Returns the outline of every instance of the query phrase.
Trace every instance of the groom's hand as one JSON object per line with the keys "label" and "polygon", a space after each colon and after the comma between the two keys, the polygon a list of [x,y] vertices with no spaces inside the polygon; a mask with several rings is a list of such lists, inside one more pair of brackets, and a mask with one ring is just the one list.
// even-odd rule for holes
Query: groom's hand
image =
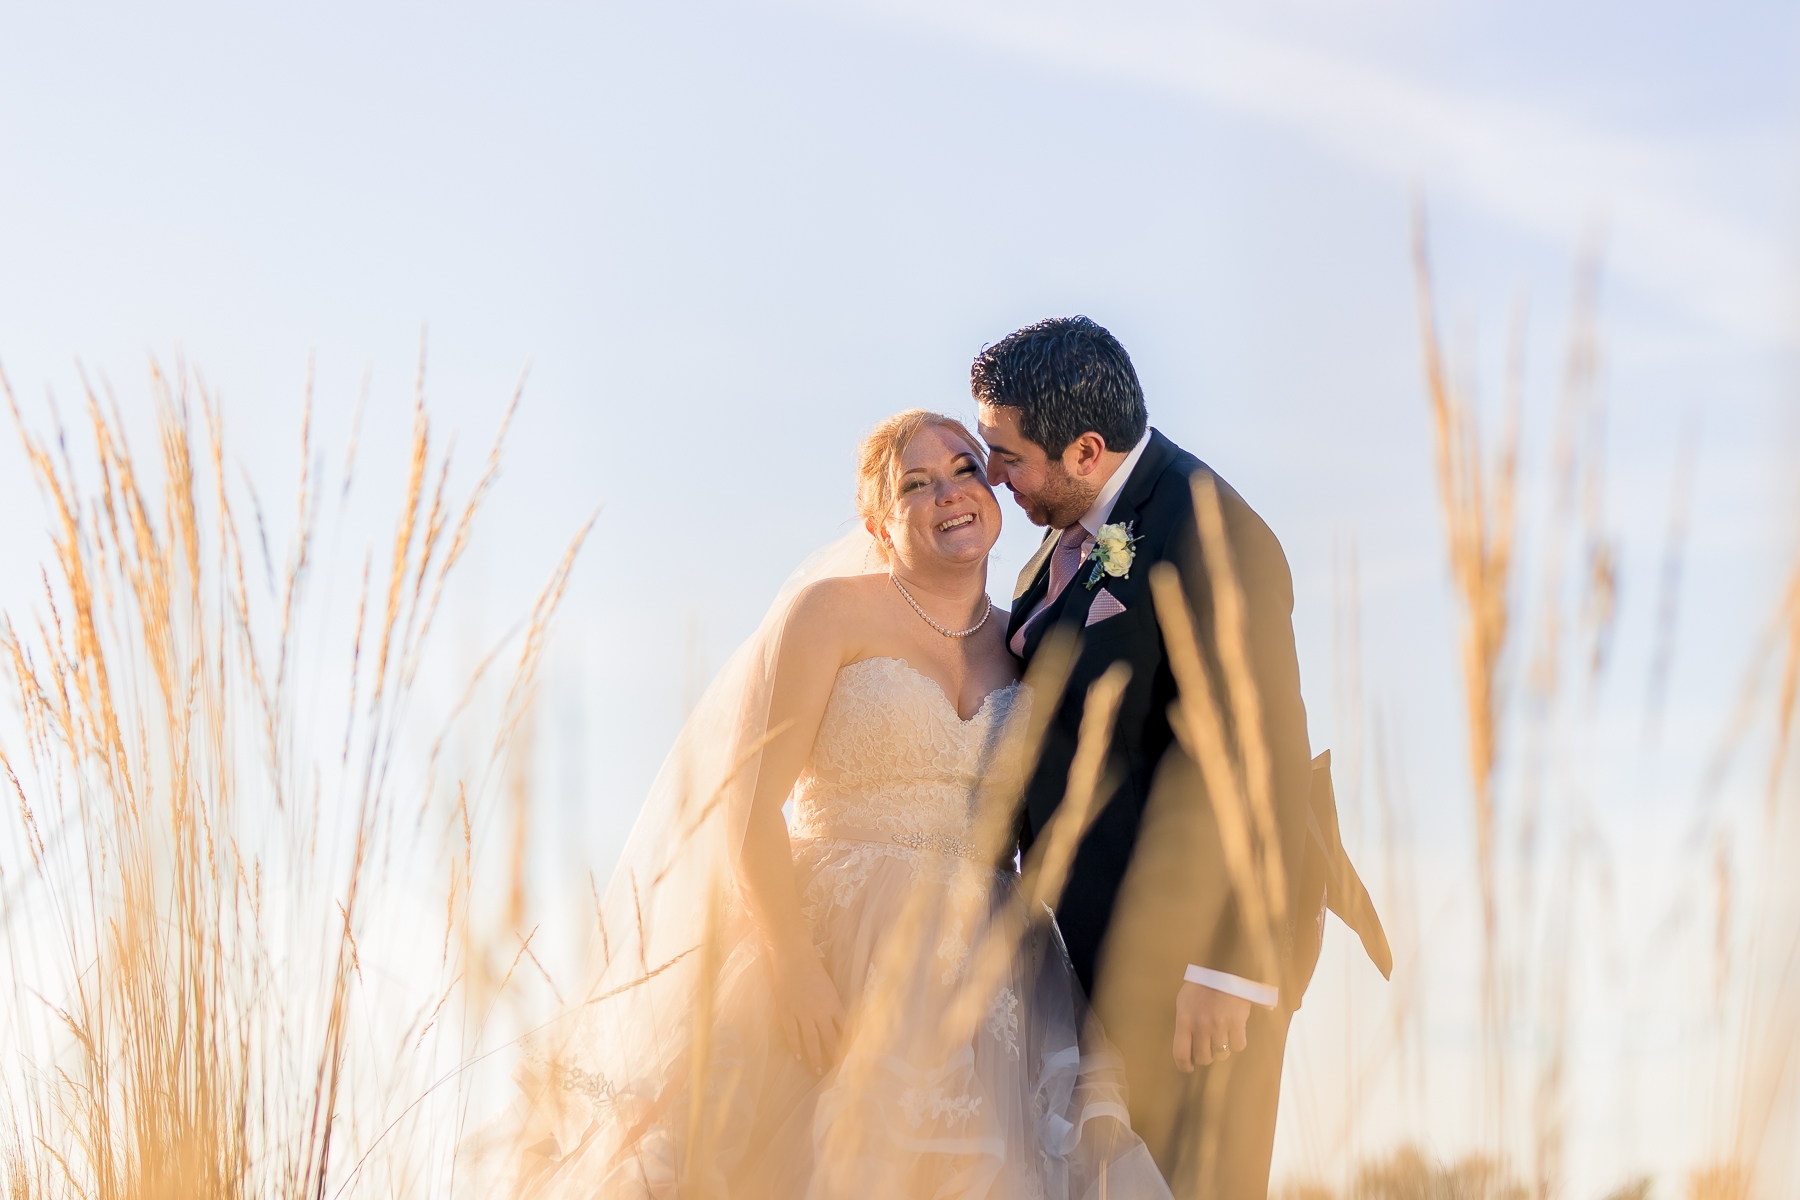
{"label": "groom's hand", "polygon": [[1177,994],[1173,1057],[1178,1070],[1189,1074],[1198,1066],[1211,1065],[1247,1048],[1247,1022],[1252,1004],[1247,1000],[1190,982],[1183,982]]}

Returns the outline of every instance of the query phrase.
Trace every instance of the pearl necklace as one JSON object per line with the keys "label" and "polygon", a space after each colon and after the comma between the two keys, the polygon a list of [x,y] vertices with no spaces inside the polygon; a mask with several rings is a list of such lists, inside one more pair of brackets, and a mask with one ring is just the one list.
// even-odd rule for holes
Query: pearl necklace
{"label": "pearl necklace", "polygon": [[993,608],[991,598],[984,594],[986,608],[981,619],[968,629],[956,631],[946,628],[929,615],[894,574],[890,573],[890,578],[896,587],[918,615],[928,624],[943,636],[950,638],[965,638],[971,636],[984,626],[991,615]]}

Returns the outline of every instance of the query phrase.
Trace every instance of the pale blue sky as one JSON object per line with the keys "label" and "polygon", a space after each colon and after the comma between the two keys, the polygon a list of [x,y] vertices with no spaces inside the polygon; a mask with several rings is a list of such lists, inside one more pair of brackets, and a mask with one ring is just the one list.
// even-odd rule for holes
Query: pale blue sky
{"label": "pale blue sky", "polygon": [[[222,393],[238,449],[268,495],[285,498],[306,354],[316,352],[321,434],[341,444],[362,371],[373,372],[365,463],[397,463],[420,324],[430,323],[429,396],[473,463],[522,364],[535,363],[507,470],[476,555],[484,576],[470,631],[517,614],[587,511],[605,507],[566,613],[561,665],[549,684],[572,743],[558,785],[570,859],[604,864],[681,713],[681,648],[692,616],[715,663],[752,626],[782,573],[851,514],[853,443],[876,418],[911,404],[967,411],[966,365],[979,346],[1038,316],[1083,311],[1111,328],[1135,355],[1155,423],[1215,466],[1265,515],[1289,549],[1315,742],[1332,745],[1332,547],[1359,546],[1369,690],[1399,734],[1421,835],[1446,865],[1468,862],[1457,687],[1408,257],[1411,195],[1429,198],[1445,318],[1491,400],[1500,376],[1500,335],[1515,294],[1531,301],[1528,436],[1541,469],[1579,243],[1604,218],[1609,520],[1624,547],[1619,653],[1597,720],[1593,801],[1619,846],[1627,914],[1693,865],[1680,840],[1695,808],[1694,785],[1790,555],[1797,25],[1793,7],[1601,3],[1037,3],[857,0],[836,4],[0,6],[0,362],[29,410],[49,387],[72,399],[77,358],[141,413],[145,356],[184,353]],[[1702,438],[1691,548],[1666,743],[1648,752],[1637,741],[1670,476],[1688,413]],[[27,605],[44,522],[9,438],[0,445],[0,600]],[[1640,1112],[1633,1128],[1592,1129],[1597,1179],[1622,1158],[1684,1155]],[[1004,594],[1033,537],[1012,506],[994,591]],[[1668,964],[1645,915],[1630,940],[1633,971]],[[1329,1148],[1327,1135],[1287,1131],[1295,1162]]]}

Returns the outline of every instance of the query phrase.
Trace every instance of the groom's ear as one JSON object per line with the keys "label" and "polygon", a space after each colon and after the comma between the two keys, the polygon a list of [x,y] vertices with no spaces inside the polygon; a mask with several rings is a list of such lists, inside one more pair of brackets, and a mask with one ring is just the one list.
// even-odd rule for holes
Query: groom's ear
{"label": "groom's ear", "polygon": [[1084,476],[1094,470],[1108,449],[1104,437],[1095,431],[1085,431],[1073,440],[1065,447],[1061,457],[1063,467],[1070,474]]}

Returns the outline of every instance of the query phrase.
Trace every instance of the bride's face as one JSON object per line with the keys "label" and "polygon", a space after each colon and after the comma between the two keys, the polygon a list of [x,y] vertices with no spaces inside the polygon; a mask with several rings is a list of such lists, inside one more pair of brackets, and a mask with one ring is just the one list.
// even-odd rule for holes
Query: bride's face
{"label": "bride's face", "polygon": [[895,503],[878,536],[885,534],[893,556],[902,564],[922,567],[936,562],[971,563],[983,560],[999,536],[1001,517],[998,502],[972,449],[952,430],[927,425],[915,435],[903,453]]}

